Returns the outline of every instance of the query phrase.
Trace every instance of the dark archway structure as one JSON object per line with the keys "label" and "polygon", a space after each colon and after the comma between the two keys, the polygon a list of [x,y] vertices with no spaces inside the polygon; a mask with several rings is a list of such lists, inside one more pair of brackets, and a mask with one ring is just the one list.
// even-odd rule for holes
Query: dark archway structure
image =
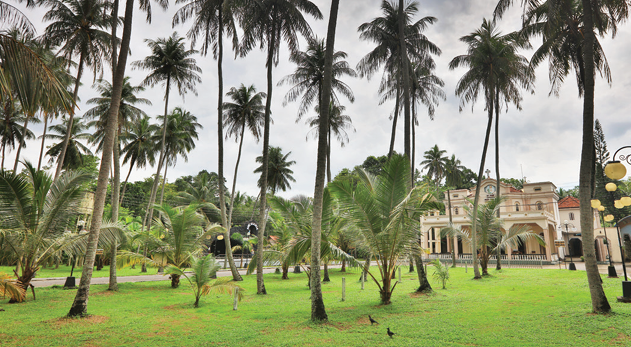
{"label": "dark archway structure", "polygon": [[582,243],[581,239],[577,238],[573,238],[569,240],[569,256],[574,257],[579,257],[583,255],[582,248]]}
{"label": "dark archway structure", "polygon": [[[231,239],[231,243],[232,247],[237,246],[243,246],[243,242],[239,240],[234,238],[233,235],[240,234],[242,239],[247,239],[251,237],[257,237],[258,233],[258,227],[257,223],[253,221],[249,221],[239,226],[232,227],[230,230]],[[207,247],[207,252],[212,254],[215,256],[224,256],[226,251],[226,246],[225,241],[222,234],[213,236],[206,245]],[[240,249],[232,253],[240,257],[244,250]]]}

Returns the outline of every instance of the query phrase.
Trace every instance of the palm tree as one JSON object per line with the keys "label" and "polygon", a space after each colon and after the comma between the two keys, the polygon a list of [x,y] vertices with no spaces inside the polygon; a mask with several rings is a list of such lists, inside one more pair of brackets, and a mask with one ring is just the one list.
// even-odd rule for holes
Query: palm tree
{"label": "palm tree", "polygon": [[242,84],[239,88],[232,87],[226,95],[231,98],[233,102],[225,102],[223,106],[224,114],[223,125],[227,128],[226,137],[231,135],[235,137],[235,141],[239,141],[239,148],[235,167],[230,200],[230,207],[227,226],[232,227],[232,216],[234,209],[236,186],[238,168],[240,161],[244,136],[246,127],[258,142],[261,136],[261,128],[264,124],[264,110],[263,101],[266,96],[264,92],[256,92],[254,85],[247,87]]}
{"label": "palm tree", "polygon": [[24,142],[24,139],[31,139],[35,137],[32,131],[22,126],[22,124],[26,122],[27,117],[21,116],[21,113],[17,107],[16,103],[10,100],[4,100],[2,103],[3,107],[2,114],[0,118],[0,143],[2,155],[2,160],[0,165],[0,169],[4,169],[5,152],[8,146],[9,150],[16,148],[15,147],[16,140],[20,143]]}
{"label": "palm tree", "polygon": [[192,184],[188,183],[185,191],[178,193],[180,201],[185,205],[195,204],[199,206],[200,210],[211,223],[221,222],[220,210],[216,206],[218,202],[216,198],[217,194],[217,187],[206,172],[202,172],[200,179]]}
{"label": "palm tree", "polygon": [[[452,154],[451,158],[446,159],[445,166],[445,186],[447,189],[446,196],[447,194],[448,204],[449,226],[453,226],[452,213],[451,197],[450,190],[453,187],[458,187],[462,181],[463,171],[465,167],[461,165],[461,161]],[[454,240],[453,238],[450,238],[451,242],[452,258],[452,267],[456,267],[456,260]]]}
{"label": "palm tree", "polygon": [[[65,233],[69,222],[76,214],[76,209],[82,200],[85,184],[93,178],[88,174],[80,172],[69,172],[54,180],[43,171],[36,170],[29,162],[25,162],[26,171],[18,174],[0,169],[0,235],[17,260],[18,266],[18,285],[24,290],[28,289],[40,266],[52,258],[60,255],[62,251],[71,254],[80,254],[85,251],[85,234],[75,234]],[[106,224],[102,227],[111,233],[103,233],[103,240],[110,240],[115,231],[119,229],[118,224]],[[11,298],[15,302],[20,298]]]}
{"label": "palm tree", "polygon": [[[267,70],[267,85],[263,141],[263,153],[261,159],[261,177],[268,177],[269,151],[269,140],[272,91],[273,84],[272,77],[273,66],[278,64],[278,60],[282,39],[286,41],[291,52],[298,51],[298,33],[307,38],[312,38],[312,30],[304,17],[303,12],[308,14],[317,19],[321,19],[322,15],[317,6],[309,0],[246,0],[239,14],[239,20],[244,32],[241,49],[241,56],[245,55],[259,43],[261,48],[267,48],[266,66]],[[257,278],[257,294],[266,294],[263,278],[262,246],[264,241],[267,203],[266,196],[268,188],[266,179],[261,179],[261,200],[259,218],[258,244],[261,245],[257,254],[258,259]]]}
{"label": "palm tree", "polygon": [[[394,81],[403,80],[404,84],[410,82],[404,76],[409,73],[409,61],[421,61],[428,58],[430,53],[439,55],[442,51],[422,33],[427,27],[435,22],[437,18],[428,16],[412,23],[412,18],[418,11],[418,2],[411,2],[404,8],[399,0],[399,5],[385,0],[380,4],[384,16],[375,18],[370,22],[362,24],[357,30],[361,32],[360,39],[376,43],[377,47],[361,59],[357,66],[360,77],[370,78],[384,65],[384,72],[381,85],[388,84],[388,79]],[[397,88],[395,111],[389,156],[392,156],[400,102],[399,99],[401,83],[396,83]],[[407,119],[405,144],[409,144],[409,135],[410,119]],[[408,99],[409,93],[403,93],[404,99]],[[409,104],[405,111],[409,116]],[[408,68],[402,69],[404,63]],[[410,159],[410,153],[406,153]]]}
{"label": "palm tree", "polygon": [[[110,15],[106,12],[106,2],[99,0],[50,0],[51,8],[44,16],[43,21],[53,21],[45,30],[43,38],[48,47],[60,46],[59,54],[70,60],[73,56],[78,56],[78,65],[72,101],[76,103],[81,77],[83,73],[84,66],[92,68],[95,78],[97,73],[102,70],[103,59],[110,54],[111,45],[111,35],[106,29],[110,27],[111,23]],[[56,178],[62,170],[69,141],[69,137],[66,137],[63,142],[55,175]],[[68,120],[66,134],[69,136],[73,125],[74,113],[70,112]]]}
{"label": "palm tree", "polygon": [[[195,148],[195,142],[198,138],[198,128],[204,128],[197,121],[197,117],[180,107],[176,107],[168,117],[166,123],[167,129],[162,138],[165,140],[165,168],[162,185],[160,200],[162,204],[164,195],[164,189],[166,181],[166,177],[168,166],[174,166],[177,161],[177,157],[181,156],[185,161],[189,161],[187,155],[191,150]],[[152,140],[156,143],[161,140],[157,136]],[[158,118],[162,118],[160,115]]]}
{"label": "palm tree", "polygon": [[[569,74],[570,64],[575,70],[579,92],[583,91],[583,138],[579,179],[579,191],[581,210],[581,229],[587,242],[583,243],[587,276],[589,284],[593,311],[599,313],[609,313],[611,309],[603,290],[596,262],[594,243],[588,240],[593,240],[593,216],[589,201],[592,195],[593,187],[592,181],[594,166],[593,150],[594,98],[594,77],[597,69],[607,77],[606,61],[599,43],[596,38],[595,31],[602,37],[610,30],[615,37],[617,25],[628,18],[629,3],[625,1],[613,1],[599,2],[588,0],[577,1],[569,0],[542,1],[530,1],[523,4],[525,13],[541,13],[533,16],[536,20],[547,18],[546,25],[536,25],[543,28],[538,33],[545,34],[542,46],[550,46],[550,73],[553,83],[552,91],[556,90],[554,81],[562,82],[565,75]],[[499,0],[494,15],[500,18],[513,1]],[[563,36],[576,37],[567,39],[554,40]],[[572,19],[572,12],[582,13]],[[534,55],[532,60],[536,62],[538,57]],[[546,52],[548,47],[537,51]],[[540,11],[535,9],[543,5]],[[564,40],[569,44],[561,44]],[[579,37],[574,33],[581,33]]]}
{"label": "palm tree", "polygon": [[[270,147],[269,156],[269,169],[267,172],[266,180],[262,175],[258,182],[258,187],[266,186],[268,187],[273,196],[278,190],[286,191],[287,189],[291,189],[290,181],[295,182],[296,181],[292,175],[294,171],[288,168],[296,163],[294,160],[288,161],[288,157],[291,153],[291,151],[284,155],[282,153],[282,149],[279,147]],[[255,173],[262,173],[264,168],[263,157],[258,155],[255,162],[263,164],[253,171]]]}
{"label": "palm tree", "polygon": [[121,204],[124,198],[127,182],[135,164],[136,168],[143,168],[148,164],[152,166],[155,164],[155,159],[156,145],[154,141],[155,134],[160,128],[154,124],[150,124],[150,118],[147,116],[141,118],[138,122],[132,124],[120,137],[121,142],[125,144],[121,152],[124,156],[123,160],[123,164],[130,163],[130,168],[124,183],[120,198]]}
{"label": "palm tree", "polygon": [[424,160],[419,164],[423,166],[423,170],[427,170],[427,175],[434,180],[434,182],[438,187],[446,174],[446,166],[448,159],[445,155],[446,151],[444,150],[440,150],[436,144],[429,150],[424,153]]}
{"label": "palm tree", "polygon": [[432,197],[426,186],[409,187],[409,161],[404,156],[394,155],[384,167],[381,175],[374,177],[363,170],[359,171],[360,180],[355,187],[350,181],[334,181],[329,185],[333,196],[337,199],[342,212],[356,228],[364,238],[371,255],[376,256],[378,274],[373,273],[374,269],[367,271],[379,288],[382,304],[390,304],[392,292],[397,285],[392,280],[399,265],[399,261],[412,253],[419,253],[418,233],[420,213],[436,207],[431,201]]}
{"label": "palm tree", "polygon": [[[223,169],[224,160],[223,139],[223,71],[222,67],[223,57],[223,43],[224,27],[232,38],[235,51],[238,45],[236,27],[233,14],[234,2],[222,0],[177,0],[176,3],[187,3],[175,15],[173,19],[173,25],[184,22],[191,17],[195,16],[194,23],[187,35],[192,41],[193,47],[200,36],[203,40],[201,54],[206,55],[209,47],[212,48],[214,56],[217,60],[218,68],[218,104],[217,108],[218,158],[218,172],[219,180],[223,182],[224,178]],[[226,254],[234,281],[241,281],[242,279],[234,263],[230,243],[230,222],[226,215],[224,186],[219,184],[219,197],[222,223],[226,228],[224,238],[228,245]]]}
{"label": "palm tree", "polygon": [[[202,71],[196,64],[196,60],[190,57],[198,51],[191,49],[186,51],[185,47],[184,38],[179,37],[175,31],[168,39],[160,38],[156,40],[146,39],[145,41],[153,53],[141,61],[136,61],[132,63],[133,67],[147,70],[151,70],[149,74],[143,81],[141,85],[152,87],[159,83],[165,83],[165,106],[164,110],[161,149],[156,172],[156,177],[159,177],[167,155],[166,150],[166,140],[168,105],[170,89],[172,82],[176,84],[179,94],[183,97],[187,91],[191,91],[196,95],[195,84],[202,81],[198,74]],[[156,197],[158,183],[159,179],[155,179],[153,184],[146,214],[143,223],[143,228],[147,223],[147,218],[152,218],[153,212],[153,207]]]}
{"label": "palm tree", "polygon": [[82,118],[76,118],[73,123],[70,134],[66,133],[68,129],[67,124],[71,119],[65,119],[63,123],[49,126],[50,133],[46,134],[46,138],[61,141],[52,145],[46,153],[50,158],[49,163],[59,162],[65,139],[69,139],[67,149],[67,153],[64,159],[63,168],[73,170],[78,169],[83,163],[83,156],[88,155],[94,155],[87,146],[80,142],[82,140],[88,142],[92,139],[92,134],[88,133],[89,126],[82,122]]}
{"label": "palm tree", "polygon": [[[336,138],[340,143],[342,147],[350,140],[346,131],[348,130],[356,131],[352,124],[352,120],[349,115],[342,114],[346,108],[341,105],[336,105],[330,101],[328,110],[329,114],[329,123],[327,135],[326,162],[327,182],[331,182],[331,169],[330,165],[331,157],[331,138],[332,134],[335,134]],[[317,139],[319,135],[320,109],[316,108],[318,115],[307,119],[306,122],[312,129],[310,131],[315,139]]]}
{"label": "palm tree", "polygon": [[198,309],[200,297],[212,292],[233,295],[236,290],[239,301],[243,298],[245,290],[241,287],[233,283],[229,283],[229,279],[225,278],[217,279],[211,283],[211,279],[216,277],[216,273],[221,267],[214,258],[211,253],[204,257],[198,258],[192,258],[190,266],[191,276],[178,267],[170,266],[165,269],[165,273],[174,276],[183,276],[188,280],[195,296],[195,300],[194,307]]}
{"label": "palm tree", "polygon": [[[295,72],[282,78],[277,85],[290,84],[294,86],[286,93],[283,103],[283,106],[298,99],[302,95],[296,121],[299,121],[302,117],[311,107],[316,100],[316,110],[319,110],[319,104],[322,97],[322,91],[324,79],[325,59],[325,41],[317,38],[309,39],[306,51],[297,51],[290,54],[289,60],[297,65]],[[336,94],[336,91],[345,96],[351,103],[355,100],[353,92],[348,85],[338,78],[345,76],[356,77],[356,73],[344,59],[347,57],[347,53],[340,51],[333,52],[333,59],[331,71],[332,75],[331,96],[334,104],[339,104],[339,99]]]}

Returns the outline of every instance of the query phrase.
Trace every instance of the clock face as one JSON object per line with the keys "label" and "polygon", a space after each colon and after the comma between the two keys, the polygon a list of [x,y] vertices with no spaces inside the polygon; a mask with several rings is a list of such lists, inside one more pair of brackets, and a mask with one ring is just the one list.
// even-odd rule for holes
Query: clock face
{"label": "clock face", "polygon": [[494,194],[496,191],[496,187],[493,185],[488,185],[484,187],[484,189],[485,193],[490,194]]}

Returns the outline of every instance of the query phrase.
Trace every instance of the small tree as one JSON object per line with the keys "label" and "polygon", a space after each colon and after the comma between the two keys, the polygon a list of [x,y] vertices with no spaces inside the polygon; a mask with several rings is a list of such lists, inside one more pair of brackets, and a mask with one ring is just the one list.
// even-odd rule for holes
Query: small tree
{"label": "small tree", "polygon": [[238,290],[238,298],[239,302],[243,298],[245,290],[239,286],[230,282],[230,278],[224,278],[218,279],[210,283],[211,279],[216,276],[216,272],[221,266],[217,263],[211,253],[206,256],[201,258],[192,258],[190,270],[194,273],[189,276],[183,269],[173,266],[168,266],[165,270],[165,274],[180,277],[185,277],[189,282],[195,297],[194,307],[198,309],[200,297],[212,292],[233,295],[235,290]]}
{"label": "small tree", "polygon": [[439,259],[434,259],[434,261],[430,263],[434,266],[435,270],[433,274],[434,277],[442,282],[442,289],[446,289],[446,281],[448,281],[450,277],[449,272],[449,267],[445,265],[442,264]]}
{"label": "small tree", "polygon": [[10,295],[11,301],[18,302],[23,302],[25,295],[25,290],[20,286],[16,283],[18,281],[12,279],[7,273],[0,272],[0,294],[2,294],[3,298],[7,295]]}

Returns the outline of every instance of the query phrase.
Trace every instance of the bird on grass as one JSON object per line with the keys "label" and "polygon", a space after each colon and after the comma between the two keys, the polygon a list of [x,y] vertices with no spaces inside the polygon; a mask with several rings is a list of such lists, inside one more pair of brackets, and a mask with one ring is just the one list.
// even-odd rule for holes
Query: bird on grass
{"label": "bird on grass", "polygon": [[387,331],[387,333],[390,338],[391,338],[396,334],[392,332],[388,326]]}
{"label": "bird on grass", "polygon": [[372,326],[374,324],[376,323],[377,324],[380,324],[369,315],[368,316]]}

